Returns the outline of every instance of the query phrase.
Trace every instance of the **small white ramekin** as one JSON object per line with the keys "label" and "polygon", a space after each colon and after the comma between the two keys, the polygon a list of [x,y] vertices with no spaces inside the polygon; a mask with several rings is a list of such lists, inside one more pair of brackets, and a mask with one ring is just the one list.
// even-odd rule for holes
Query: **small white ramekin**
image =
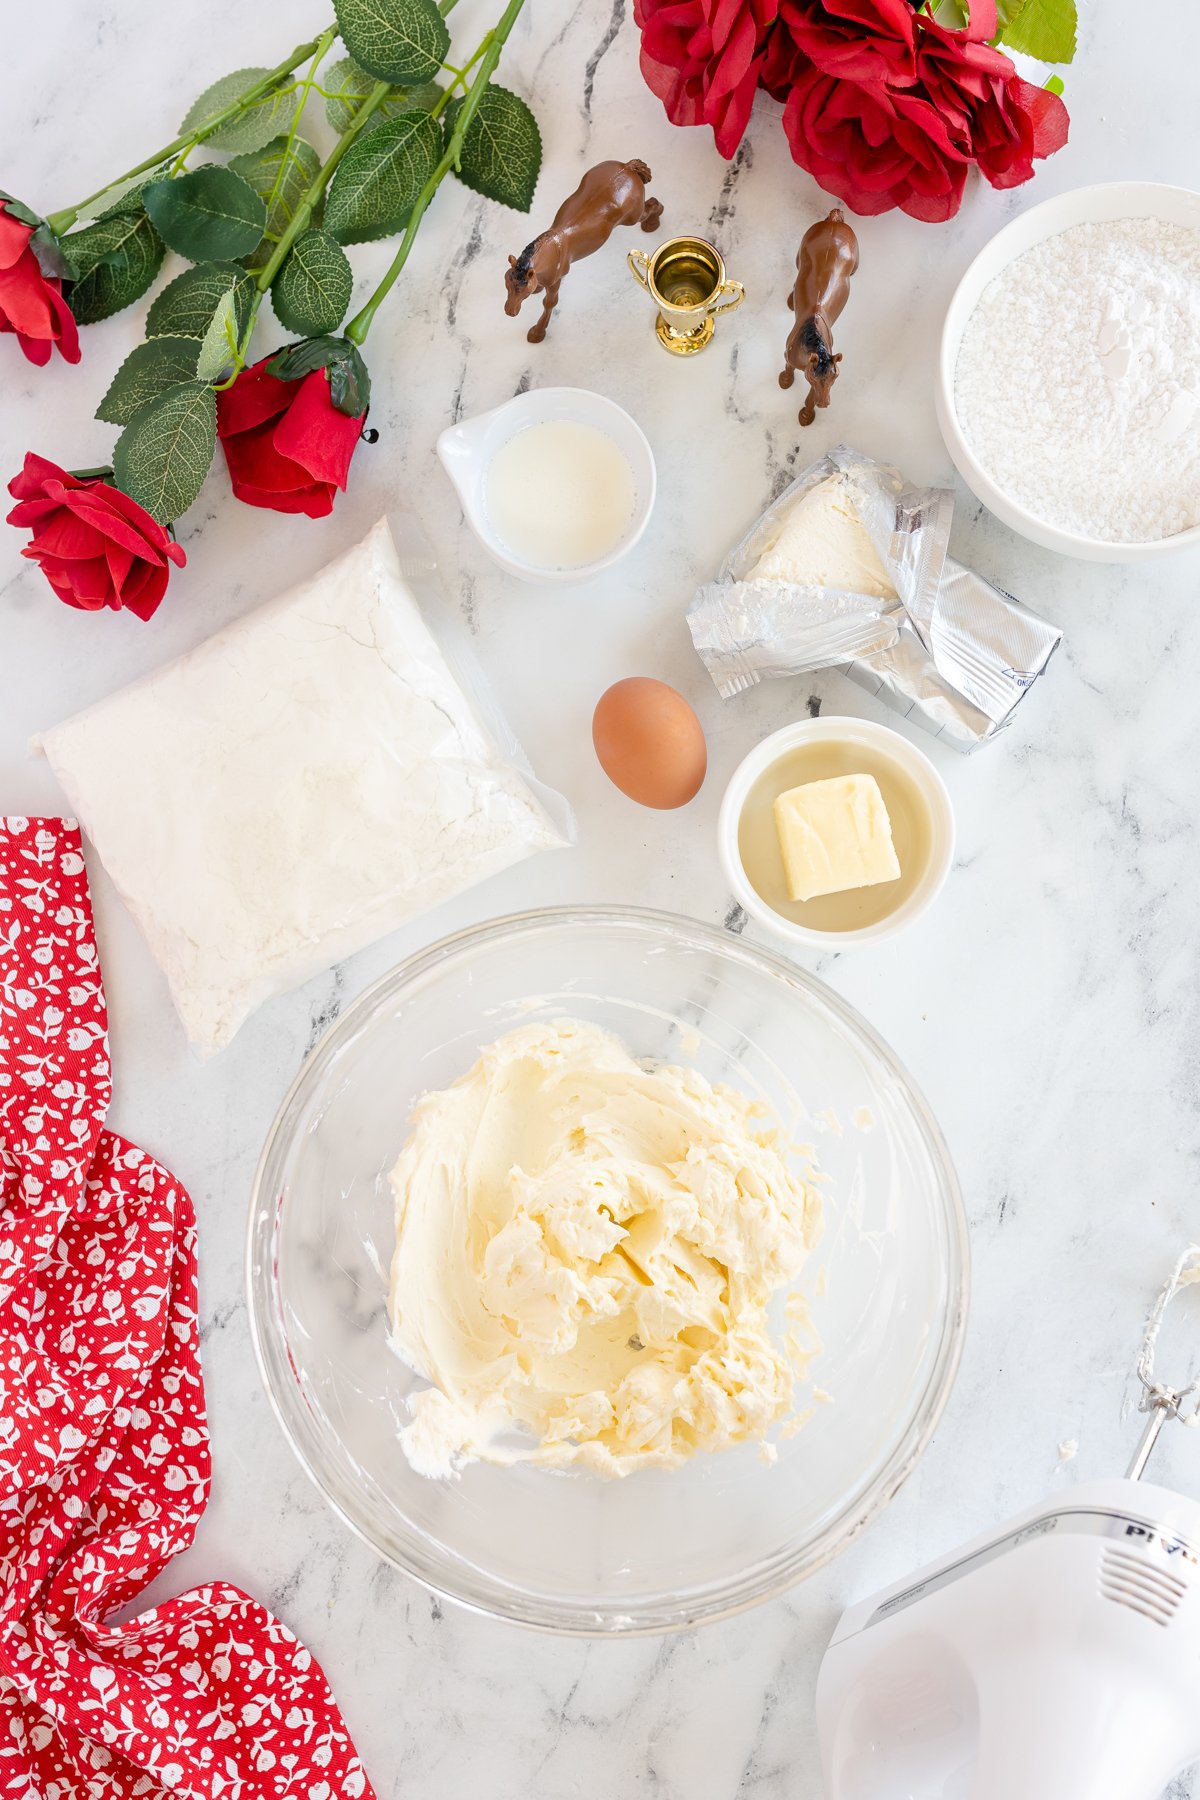
{"label": "small white ramekin", "polygon": [[[648,524],[656,498],[656,467],[650,444],[633,418],[615,402],[589,390],[569,386],[527,390],[490,411],[444,429],[437,441],[437,455],[458,492],[469,527],[497,565],[528,582],[553,584],[585,581],[615,563],[637,544]],[[588,564],[556,569],[532,563],[515,556],[502,541],[489,520],[484,500],[486,475],[489,464],[503,444],[530,425],[563,420],[592,426],[612,438],[632,469],[637,495],[636,510],[620,540],[604,555]]]}
{"label": "small white ramekin", "polygon": [[[1127,181],[1091,185],[1060,194],[1020,214],[991,239],[966,270],[950,302],[943,325],[935,390],[937,417],[946,448],[967,486],[999,520],[1032,543],[1080,560],[1115,564],[1155,559],[1200,545],[1200,525],[1161,539],[1139,542],[1115,542],[1072,533],[1035,516],[1000,487],[975,456],[959,424],[954,396],[956,366],[966,325],[988,283],[1019,255],[1047,239],[1079,224],[1145,217],[1200,230],[1200,193],[1167,184]],[[1015,353],[1013,345],[996,345],[996,358]]]}
{"label": "small white ramekin", "polygon": [[[947,878],[955,852],[955,823],[951,799],[942,778],[928,757],[899,733],[865,718],[834,717],[799,720],[762,740],[738,765],[725,791],[718,818],[718,851],[722,868],[739,905],[750,916],[790,943],[819,951],[884,941],[903,930],[930,909]],[[771,765],[799,746],[821,741],[863,746],[889,760],[919,787],[930,809],[931,845],[928,862],[914,891],[896,911],[874,923],[847,931],[824,931],[802,926],[772,910],[751,884],[741,860],[738,840],[741,814],[752,787]]]}

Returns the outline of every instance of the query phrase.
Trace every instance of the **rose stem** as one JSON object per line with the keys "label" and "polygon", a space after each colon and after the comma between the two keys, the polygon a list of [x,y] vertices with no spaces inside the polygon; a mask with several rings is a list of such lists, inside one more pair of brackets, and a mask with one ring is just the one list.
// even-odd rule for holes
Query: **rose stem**
{"label": "rose stem", "polygon": [[406,262],[422,218],[441,182],[457,161],[466,132],[480,104],[484,90],[499,60],[505,42],[524,4],[524,0],[510,0],[495,28],[486,35],[473,61],[478,60],[479,65],[456,119],[443,156],[418,196],[396,255],[379,286],[345,329],[344,335],[357,345],[364,343],[378,307],[396,281]]}
{"label": "rose stem", "polygon": [[276,82],[318,51],[324,38],[331,42],[336,35],[335,25],[320,36],[296,47],[290,55],[200,128],[180,136],[72,207],[48,215],[46,222],[57,236],[73,228],[81,211],[121,183],[132,179],[183,150],[203,142],[223,125],[269,91]]}
{"label": "rose stem", "polygon": [[293,244],[307,227],[314,207],[344,155],[381,103],[393,90],[392,84],[377,81],[356,111],[328,157],[305,192],[266,264],[258,276],[247,322],[239,340],[234,370],[219,387],[229,386],[244,365],[245,356],[262,300]]}

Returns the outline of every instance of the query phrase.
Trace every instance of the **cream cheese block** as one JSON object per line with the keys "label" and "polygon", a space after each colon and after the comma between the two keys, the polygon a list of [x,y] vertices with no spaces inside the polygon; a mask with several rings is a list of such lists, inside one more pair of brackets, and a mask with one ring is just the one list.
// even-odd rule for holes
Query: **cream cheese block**
{"label": "cream cheese block", "polygon": [[760,558],[747,577],[750,581],[769,581],[845,591],[885,599],[896,599],[896,590],[857,511],[845,480],[833,475],[805,492],[787,508],[777,540]]}

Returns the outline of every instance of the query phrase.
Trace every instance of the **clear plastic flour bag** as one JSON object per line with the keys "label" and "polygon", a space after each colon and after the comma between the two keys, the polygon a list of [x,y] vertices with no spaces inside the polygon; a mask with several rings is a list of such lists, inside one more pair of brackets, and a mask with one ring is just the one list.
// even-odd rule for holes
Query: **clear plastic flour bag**
{"label": "clear plastic flour bag", "polygon": [[315,575],[255,609],[189,652],[37,739],[91,841],[162,968],[190,1039],[205,1055],[223,1047],[253,1010],[434,906],[534,852],[570,843],[574,827],[565,801],[537,783],[455,632],[414,523],[401,518],[403,559],[384,518],[363,540]]}

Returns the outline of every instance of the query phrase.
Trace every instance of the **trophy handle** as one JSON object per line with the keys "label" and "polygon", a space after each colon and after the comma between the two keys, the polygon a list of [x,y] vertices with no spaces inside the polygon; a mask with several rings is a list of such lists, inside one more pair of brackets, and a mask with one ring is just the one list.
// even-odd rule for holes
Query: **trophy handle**
{"label": "trophy handle", "polygon": [[[709,310],[712,315],[734,310],[741,304],[744,298],[744,287],[740,281],[724,281],[716,291],[713,304]],[[729,297],[722,301],[722,295]]]}
{"label": "trophy handle", "polygon": [[650,291],[649,273],[650,259],[646,253],[638,248],[627,252],[627,263],[632,273],[646,291]]}

